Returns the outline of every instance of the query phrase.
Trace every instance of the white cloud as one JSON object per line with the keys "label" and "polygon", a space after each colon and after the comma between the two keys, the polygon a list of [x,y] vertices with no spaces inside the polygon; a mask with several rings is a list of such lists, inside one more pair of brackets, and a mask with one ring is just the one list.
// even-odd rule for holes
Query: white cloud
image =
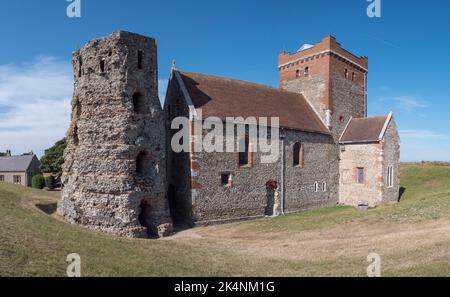
{"label": "white cloud", "polygon": [[70,100],[73,90],[72,68],[69,62],[64,62],[52,57],[40,57],[31,63],[0,65],[0,152],[10,148],[14,153],[18,154],[32,150],[40,155],[43,151],[64,136],[68,127],[70,118]]}
{"label": "white cloud", "polygon": [[450,140],[450,135],[443,134],[438,132],[427,130],[401,130],[399,131],[401,138],[406,139],[427,140],[425,139],[431,140],[429,139],[440,140]]}
{"label": "white cloud", "polygon": [[428,107],[428,103],[426,101],[420,100],[412,96],[396,96],[392,97],[380,98],[379,101],[382,102],[390,101],[394,105],[393,107],[403,110],[407,111],[411,111],[414,109],[420,108],[424,108]]}

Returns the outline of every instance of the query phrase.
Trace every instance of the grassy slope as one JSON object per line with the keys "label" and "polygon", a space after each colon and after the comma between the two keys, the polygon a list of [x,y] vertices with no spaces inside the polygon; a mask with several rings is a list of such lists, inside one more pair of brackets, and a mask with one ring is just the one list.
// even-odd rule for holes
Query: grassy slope
{"label": "grassy slope", "polygon": [[[293,214],[269,220],[260,220],[200,229],[201,238],[183,238],[171,240],[140,240],[117,238],[89,231],[76,226],[69,225],[36,209],[35,204],[49,204],[57,201],[57,193],[49,193],[0,183],[0,276],[64,276],[66,267],[65,257],[70,253],[79,253],[82,259],[82,272],[84,276],[163,276],[266,275],[364,275],[367,264],[360,254],[366,250],[356,251],[349,246],[343,257],[318,257],[313,255],[309,258],[291,257],[268,256],[249,251],[265,242],[292,237],[292,242],[287,241],[286,248],[290,243],[301,244],[296,236],[305,233],[317,233],[319,239],[322,232],[329,229],[345,234],[346,230],[370,230],[374,226],[381,226],[387,230],[406,227],[413,229],[436,222],[450,222],[450,167],[406,165],[402,169],[402,184],[406,189],[400,204],[393,206],[384,206],[365,212],[360,212],[348,207],[329,208],[298,214]],[[450,241],[445,237],[440,240],[431,241],[406,248],[395,247],[395,242],[381,245],[386,255],[383,264],[383,275],[450,275],[448,260]],[[336,245],[336,249],[343,248]]]}

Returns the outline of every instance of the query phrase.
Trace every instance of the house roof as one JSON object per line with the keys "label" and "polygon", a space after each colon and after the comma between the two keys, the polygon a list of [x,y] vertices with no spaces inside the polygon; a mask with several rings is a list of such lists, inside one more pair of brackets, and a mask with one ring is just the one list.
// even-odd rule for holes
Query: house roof
{"label": "house roof", "polygon": [[352,118],[349,122],[340,139],[340,143],[358,143],[377,142],[381,141],[384,135],[388,125],[392,117],[392,113],[387,116],[379,117],[357,118]]}
{"label": "house roof", "polygon": [[279,117],[281,127],[291,129],[324,134],[330,134],[330,132],[320,119],[312,107],[301,94],[293,93],[263,85],[232,79],[208,75],[184,72],[178,72],[195,109],[201,108],[203,118],[212,117],[218,117],[224,120],[228,117],[244,117],[242,118],[255,117],[258,119],[261,117],[271,118],[272,117]]}
{"label": "house roof", "polygon": [[27,171],[35,155],[23,155],[21,156],[16,156],[0,157],[0,172],[23,172]]}

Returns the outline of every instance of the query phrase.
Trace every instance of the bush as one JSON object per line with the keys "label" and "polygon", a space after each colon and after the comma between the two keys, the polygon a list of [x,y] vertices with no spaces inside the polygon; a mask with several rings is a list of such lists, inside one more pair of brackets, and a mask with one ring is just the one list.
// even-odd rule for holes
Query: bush
{"label": "bush", "polygon": [[53,176],[49,176],[45,178],[45,183],[46,187],[50,190],[53,190],[55,188],[56,182],[55,177]]}
{"label": "bush", "polygon": [[32,187],[36,189],[43,189],[45,185],[45,180],[43,176],[39,174],[40,175],[37,175],[33,176],[32,181]]}

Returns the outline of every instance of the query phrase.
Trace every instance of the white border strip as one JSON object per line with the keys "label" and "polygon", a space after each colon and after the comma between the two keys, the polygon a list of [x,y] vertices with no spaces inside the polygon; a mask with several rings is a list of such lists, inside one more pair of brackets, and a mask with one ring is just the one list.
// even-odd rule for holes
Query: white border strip
{"label": "white border strip", "polygon": [[379,136],[379,137],[380,142],[383,138],[390,123],[393,116],[393,112],[391,111],[388,116],[386,121],[381,132]]}
{"label": "white border strip", "polygon": [[193,104],[192,100],[186,87],[178,71],[176,70],[173,71],[178,82],[180,86],[182,92],[190,111],[190,118],[192,119],[196,119],[197,117],[197,112]]}

